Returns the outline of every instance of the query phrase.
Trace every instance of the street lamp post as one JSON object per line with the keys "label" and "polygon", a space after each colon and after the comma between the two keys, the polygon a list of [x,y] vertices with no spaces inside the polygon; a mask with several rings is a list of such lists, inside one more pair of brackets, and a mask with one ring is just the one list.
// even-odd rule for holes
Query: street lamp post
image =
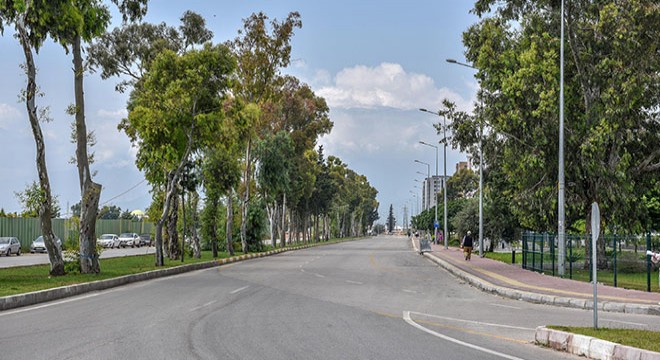
{"label": "street lamp post", "polygon": [[[444,174],[442,182],[443,188],[443,203],[444,215],[443,228],[444,248],[448,250],[448,242],[447,209],[447,188],[446,184],[447,176],[447,164],[446,151],[447,147],[446,128],[446,117],[438,112],[438,113],[430,111],[421,107],[419,111],[430,113],[439,116],[443,117],[443,158]],[[437,221],[437,210],[436,212],[436,223]],[[437,169],[436,174],[437,176]]]}
{"label": "street lamp post", "polygon": [[[438,230],[439,226],[438,219],[438,207],[437,194],[434,193],[434,191],[431,191],[433,193],[435,213],[434,229],[435,233],[435,244],[438,245]],[[434,189],[435,191],[435,181],[438,177],[438,146],[433,145],[425,142],[423,141],[419,141],[419,143],[427,146],[435,148],[436,152],[436,164],[435,162],[436,168],[435,166],[436,172],[434,182]]]}
{"label": "street lamp post", "polygon": [[[479,256],[482,257],[484,256],[483,251],[483,153],[482,148],[483,126],[483,113],[480,115],[479,128]],[[463,63],[458,61],[454,59],[446,59],[447,62],[471,68],[475,70],[479,70],[477,68],[469,64]],[[483,112],[483,108],[479,111]],[[481,104],[481,109],[483,106]]]}

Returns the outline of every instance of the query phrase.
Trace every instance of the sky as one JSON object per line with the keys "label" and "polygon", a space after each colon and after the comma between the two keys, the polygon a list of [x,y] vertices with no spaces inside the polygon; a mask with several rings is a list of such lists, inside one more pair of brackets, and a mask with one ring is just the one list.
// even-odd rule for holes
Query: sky
{"label": "sky", "polygon": [[[331,132],[319,139],[325,154],[337,156],[353,170],[366,176],[371,185],[378,190],[380,222],[385,222],[392,204],[398,225],[402,222],[404,207],[416,214],[421,193],[421,182],[428,168],[414,160],[429,163],[431,175],[435,173],[436,151],[418,141],[436,144],[441,140],[433,125],[442,119],[436,115],[420,112],[419,107],[437,111],[445,98],[454,101],[461,110],[472,111],[478,85],[471,69],[447,63],[447,57],[464,61],[464,50],[461,39],[462,32],[479,20],[470,11],[473,2],[441,0],[351,0],[292,0],[272,1],[199,0],[177,1],[151,0],[145,21],[179,27],[181,15],[188,9],[203,15],[216,43],[235,38],[244,18],[261,10],[272,19],[283,20],[292,10],[300,13],[303,25],[292,38],[291,65],[282,72],[298,77],[327,101],[334,126]],[[117,130],[117,124],[125,116],[127,95],[114,91],[118,78],[102,80],[98,73],[87,73],[85,79],[86,115],[88,129],[95,132],[98,144],[91,149],[95,154],[95,180],[103,185],[100,205],[115,205],[124,210],[146,209],[151,202],[150,187],[135,164],[136,151],[124,133]],[[19,103],[19,96],[26,82],[21,66],[25,59],[11,27],[7,27],[0,40],[0,141],[4,154],[0,167],[0,207],[7,212],[22,212],[22,207],[16,195],[37,179],[35,143],[23,103]],[[74,102],[71,56],[49,39],[36,56],[38,86],[43,95],[36,100],[39,107],[48,107],[51,121],[41,124],[46,142],[46,159],[53,193],[58,199],[64,216],[71,206],[81,199],[76,167],[69,162],[74,156],[75,147],[70,138],[71,117],[64,110]],[[456,162],[467,160],[466,155],[447,147],[447,176],[454,174]],[[443,173],[443,152],[439,146],[439,175]],[[113,8],[113,23],[110,28],[120,25],[120,18]]]}

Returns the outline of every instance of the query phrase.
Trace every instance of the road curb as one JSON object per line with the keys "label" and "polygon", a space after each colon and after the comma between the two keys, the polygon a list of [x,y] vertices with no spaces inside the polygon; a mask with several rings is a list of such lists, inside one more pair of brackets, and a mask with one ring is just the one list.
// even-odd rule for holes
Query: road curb
{"label": "road curb", "polygon": [[536,344],[580,356],[584,356],[591,359],[605,360],[618,359],[651,360],[651,359],[660,360],[660,353],[627,346],[591,337],[547,328],[542,326],[536,328],[535,335],[535,340]]}
{"label": "road curb", "polygon": [[[516,300],[520,300],[533,303],[574,308],[588,310],[593,309],[593,301],[589,300],[574,298],[570,298],[527,292],[521,290],[504,287],[496,285],[466,272],[444,260],[428,252],[424,252],[423,255],[449,272],[473,286],[483,291]],[[597,309],[601,311],[660,316],[660,305],[648,305],[624,303],[605,301],[598,301]],[[413,240],[413,247],[417,253],[416,246]]]}

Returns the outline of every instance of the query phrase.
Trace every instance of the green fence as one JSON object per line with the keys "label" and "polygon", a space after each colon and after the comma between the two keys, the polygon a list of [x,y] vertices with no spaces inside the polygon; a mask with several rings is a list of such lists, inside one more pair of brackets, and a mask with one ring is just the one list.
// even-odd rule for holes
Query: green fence
{"label": "green fence", "polygon": [[[660,274],[651,276],[659,267],[651,262],[651,256],[647,256],[647,250],[658,252],[660,248],[660,236],[651,234],[639,235],[617,235],[611,234],[604,236],[605,244],[604,258],[599,259],[598,282],[602,282],[613,286],[651,291],[660,291]],[[558,275],[558,246],[556,234],[527,232],[522,235],[523,258],[522,263],[523,268],[554,276]],[[591,272],[590,259],[586,258],[591,250],[584,248],[590,244],[590,235],[578,234],[565,234],[566,246],[565,277],[578,280],[589,281],[594,277]]]}
{"label": "green fence", "polygon": [[[36,218],[6,218],[0,217],[0,236],[8,236],[17,237],[21,243],[22,248],[26,251],[34,239],[41,235],[40,219]],[[134,232],[140,234],[147,233],[152,234],[155,230],[153,223],[147,221],[122,219],[112,220],[98,219],[96,222],[96,233],[97,237],[105,233],[110,233],[119,234],[123,232]],[[64,243],[76,243],[78,238],[78,229],[79,223],[77,219],[52,219],[53,231]]]}

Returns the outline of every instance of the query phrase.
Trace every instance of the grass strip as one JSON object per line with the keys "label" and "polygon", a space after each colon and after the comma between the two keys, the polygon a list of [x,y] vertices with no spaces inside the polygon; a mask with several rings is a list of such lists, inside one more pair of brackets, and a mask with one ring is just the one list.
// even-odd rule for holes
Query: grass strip
{"label": "grass strip", "polygon": [[591,327],[552,326],[547,326],[547,328],[577,334],[588,336],[624,345],[647,350],[656,352],[660,352],[660,332],[656,332],[648,330],[631,329],[603,328],[595,329]]}

